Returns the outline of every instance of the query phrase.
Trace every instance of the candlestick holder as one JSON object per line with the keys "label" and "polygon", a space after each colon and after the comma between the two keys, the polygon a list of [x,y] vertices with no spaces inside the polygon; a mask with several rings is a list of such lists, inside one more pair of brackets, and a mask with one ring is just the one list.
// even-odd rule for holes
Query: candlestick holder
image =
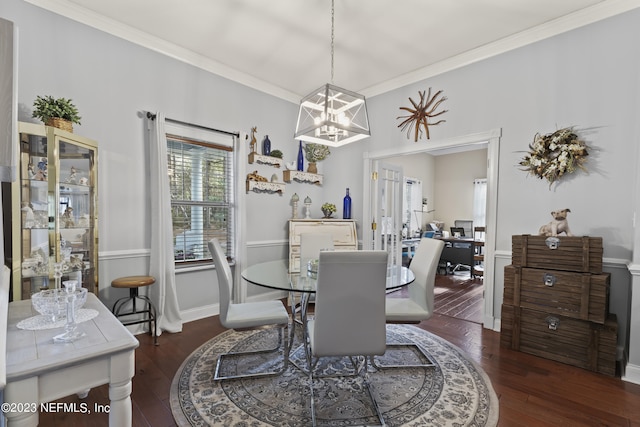
{"label": "candlestick holder", "polygon": [[66,294],[66,302],[67,316],[64,333],[53,337],[55,343],[66,343],[73,342],[85,336],[86,334],[78,329],[76,321],[76,287],[78,283],[77,280],[70,280],[64,282]]}

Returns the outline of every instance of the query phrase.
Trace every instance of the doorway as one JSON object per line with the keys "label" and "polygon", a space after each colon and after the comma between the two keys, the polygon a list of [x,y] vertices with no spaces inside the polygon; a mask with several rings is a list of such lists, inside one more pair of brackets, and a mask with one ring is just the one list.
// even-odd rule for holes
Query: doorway
{"label": "doorway", "polygon": [[[487,211],[485,240],[483,322],[484,327],[495,330],[497,323],[494,314],[494,297],[495,293],[494,272],[495,258],[494,260],[497,217],[497,192],[499,149],[501,133],[501,129],[495,129],[491,131],[436,141],[428,141],[424,144],[404,145],[394,148],[365,153],[364,157],[363,214],[363,224],[375,224],[375,211],[372,207],[375,201],[371,199],[372,189],[376,187],[372,179],[372,173],[375,169],[375,162],[392,157],[410,155],[420,153],[438,154],[459,152],[487,148]],[[364,249],[372,249],[372,240],[363,238]]]}

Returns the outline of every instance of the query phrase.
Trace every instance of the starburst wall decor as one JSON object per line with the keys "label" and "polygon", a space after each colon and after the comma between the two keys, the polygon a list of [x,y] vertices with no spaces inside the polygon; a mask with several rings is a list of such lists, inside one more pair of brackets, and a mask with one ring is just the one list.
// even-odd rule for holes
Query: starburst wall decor
{"label": "starburst wall decor", "polygon": [[429,123],[429,120],[439,116],[447,112],[449,110],[443,110],[436,113],[436,109],[448,98],[442,96],[442,89],[431,96],[431,88],[429,88],[428,93],[425,98],[425,91],[419,91],[420,100],[417,104],[411,97],[409,100],[413,107],[400,107],[400,110],[407,111],[410,115],[400,116],[396,119],[404,119],[398,126],[403,131],[407,130],[407,137],[408,139],[413,131],[415,143],[422,135],[423,129],[427,139],[430,139],[429,126],[435,126],[447,120],[440,120],[434,123]]}

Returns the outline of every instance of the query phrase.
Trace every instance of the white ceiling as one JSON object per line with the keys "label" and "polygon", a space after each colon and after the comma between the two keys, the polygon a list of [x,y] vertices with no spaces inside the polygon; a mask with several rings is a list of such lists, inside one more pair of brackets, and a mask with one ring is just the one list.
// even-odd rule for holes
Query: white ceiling
{"label": "white ceiling", "polygon": [[[303,96],[331,80],[331,0],[25,0],[29,2],[271,94],[296,102]],[[640,6],[639,0],[335,0],[334,84],[370,96],[378,94],[440,73]]]}

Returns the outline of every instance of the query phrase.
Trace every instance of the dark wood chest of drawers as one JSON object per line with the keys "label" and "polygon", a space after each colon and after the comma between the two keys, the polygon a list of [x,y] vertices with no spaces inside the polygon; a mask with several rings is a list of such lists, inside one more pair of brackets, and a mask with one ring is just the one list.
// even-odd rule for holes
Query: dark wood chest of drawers
{"label": "dark wood chest of drawers", "polygon": [[501,321],[501,346],[609,375],[615,375],[616,361],[617,326],[616,316],[608,313],[610,275],[602,272],[602,238],[576,237],[560,237],[550,242],[545,242],[546,238],[542,236],[521,235],[512,237],[513,251],[512,265],[505,267],[504,292]]}

